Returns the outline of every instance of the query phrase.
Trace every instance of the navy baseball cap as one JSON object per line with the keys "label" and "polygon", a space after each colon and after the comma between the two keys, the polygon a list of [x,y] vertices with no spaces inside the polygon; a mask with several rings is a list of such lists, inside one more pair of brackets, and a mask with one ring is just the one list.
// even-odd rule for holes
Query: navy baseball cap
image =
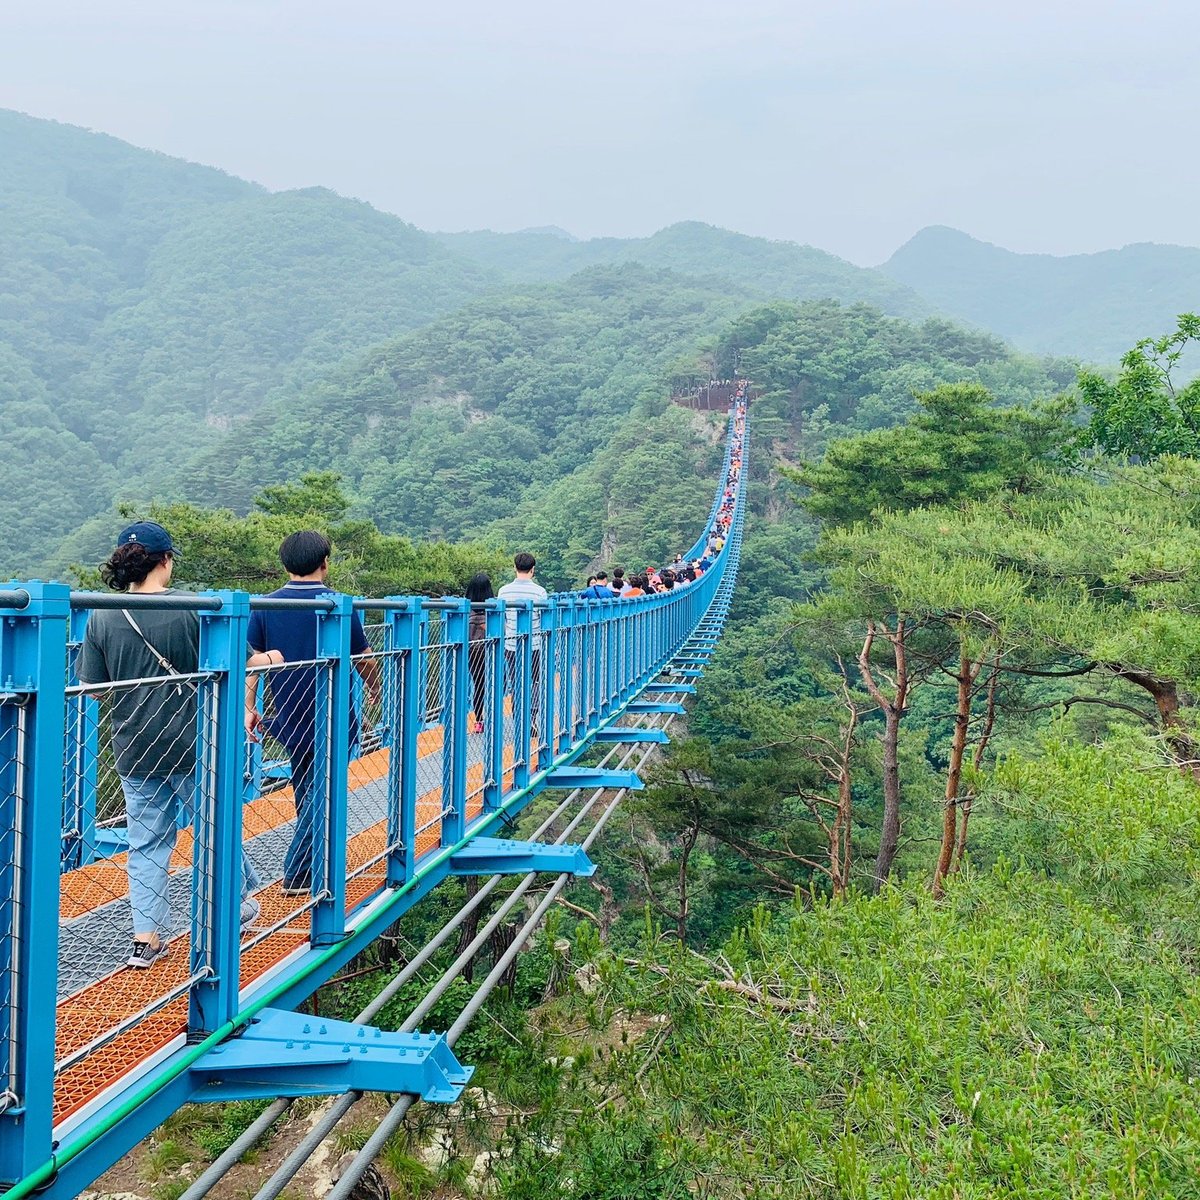
{"label": "navy baseball cap", "polygon": [[153,553],[162,553],[169,552],[178,557],[169,532],[160,524],[152,521],[140,521],[125,527],[118,536],[117,543],[118,547],[134,544],[140,545],[147,551]]}

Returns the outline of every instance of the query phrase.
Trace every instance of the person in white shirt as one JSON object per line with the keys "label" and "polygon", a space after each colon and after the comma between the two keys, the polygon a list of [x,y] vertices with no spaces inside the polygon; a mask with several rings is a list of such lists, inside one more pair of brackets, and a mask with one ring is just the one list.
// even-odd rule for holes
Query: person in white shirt
{"label": "person in white shirt", "polygon": [[[515,579],[499,588],[496,596],[507,604],[505,634],[506,690],[513,695],[518,658],[517,613],[514,602],[530,601],[535,604],[547,602],[548,592],[534,580],[536,561],[533,555],[527,552],[520,552],[514,556]],[[539,634],[540,628],[540,616],[535,606],[533,614],[532,669],[532,717],[535,734],[540,710],[540,692],[541,660]]]}

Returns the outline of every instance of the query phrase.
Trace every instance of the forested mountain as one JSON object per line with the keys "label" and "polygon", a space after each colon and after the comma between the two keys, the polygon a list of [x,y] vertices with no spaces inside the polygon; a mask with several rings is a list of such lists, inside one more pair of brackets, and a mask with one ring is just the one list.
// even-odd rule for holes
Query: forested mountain
{"label": "forested mountain", "polygon": [[632,265],[586,271],[560,284],[538,286],[479,301],[345,364],[294,395],[279,396],[257,417],[252,443],[235,430],[183,474],[180,485],[191,500],[242,508],[261,483],[288,479],[306,468],[340,471],[357,499],[358,510],[388,532],[453,539],[487,533],[534,544],[544,557],[547,577],[572,576],[600,551],[610,515],[606,490],[583,491],[553,503],[538,500],[559,480],[593,468],[597,456],[623,445],[641,464],[634,478],[620,476],[630,489],[628,508],[658,513],[651,541],[665,551],[694,538],[694,521],[707,509],[717,430],[679,409],[667,411],[666,382],[675,366],[693,367],[698,347],[735,314],[753,306],[748,296]]}
{"label": "forested mountain", "polygon": [[632,262],[701,277],[724,279],[765,296],[790,300],[829,299],[869,302],[890,315],[918,318],[931,314],[935,309],[911,289],[875,271],[861,269],[833,255],[810,246],[744,235],[695,221],[676,223],[646,238],[574,240],[558,229],[531,229],[508,234],[485,231],[435,234],[445,245],[519,282],[560,279],[588,266]]}
{"label": "forested mountain", "polygon": [[942,312],[990,330],[1028,351],[1066,355],[1101,364],[1113,364],[1137,339],[1171,328],[1180,312],[1194,311],[1200,303],[1200,248],[1145,243],[1099,253],[1058,257],[1042,254],[1017,254],[943,226],[924,228],[878,269],[923,295]]}
{"label": "forested mountain", "polygon": [[0,558],[11,572],[37,565],[60,537],[109,504],[121,485],[156,486],[169,480],[180,461],[253,412],[274,386],[293,386],[346,354],[454,308],[494,283],[492,276],[400,220],[321,190],[276,194],[213,170],[130,147],[107,136],[0,111],[0,431],[19,455],[6,454],[0,477]]}
{"label": "forested mountain", "polygon": [[691,541],[709,498],[720,421],[667,405],[670,378],[729,371],[737,349],[766,392],[756,406],[756,431],[790,459],[815,455],[837,433],[894,426],[915,408],[913,392],[947,382],[983,383],[1010,404],[1054,394],[1072,379],[1071,367],[1016,355],[999,341],[933,319],[913,325],[865,305],[841,306],[831,301],[758,306],[751,297],[632,264],[587,270],[564,281],[486,299],[347,362],[294,395],[277,397],[257,417],[252,441],[236,429],[181,475],[181,489],[192,502],[244,509],[262,484],[293,479],[300,471],[332,469],[342,474],[360,516],[374,520],[384,532],[454,540],[475,536],[536,551],[546,579],[571,587],[597,559],[661,557]]}

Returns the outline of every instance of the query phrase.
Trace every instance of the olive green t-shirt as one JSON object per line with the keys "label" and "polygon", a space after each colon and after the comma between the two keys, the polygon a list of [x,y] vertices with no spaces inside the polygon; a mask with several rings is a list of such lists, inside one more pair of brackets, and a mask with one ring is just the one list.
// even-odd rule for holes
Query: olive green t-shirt
{"label": "olive green t-shirt", "polygon": [[[109,694],[113,746],[118,773],[124,777],[157,778],[194,771],[196,758],[197,716],[196,684],[163,682],[115,689]],[[93,684],[166,676],[164,668],[121,611],[102,609],[91,612],[75,668],[81,682]],[[199,623],[196,611],[153,608],[129,610],[148,642],[181,674],[195,673],[198,667]],[[163,595],[182,594],[170,588]]]}

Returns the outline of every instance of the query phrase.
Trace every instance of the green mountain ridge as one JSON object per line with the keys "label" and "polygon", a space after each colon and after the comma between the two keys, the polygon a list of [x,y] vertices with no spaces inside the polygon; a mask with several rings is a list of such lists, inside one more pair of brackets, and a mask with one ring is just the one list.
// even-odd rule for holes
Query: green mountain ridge
{"label": "green mountain ridge", "polygon": [[459,257],[410,224],[323,189],[275,193],[217,171],[132,147],[113,138],[9,112],[0,112],[0,305],[0,435],[25,453],[6,456],[0,477],[0,558],[15,574],[37,567],[57,542],[128,489],[168,493],[180,464],[253,415],[274,388],[300,385],[340,358],[433,318],[496,286],[500,277]]}
{"label": "green mountain ridge", "polygon": [[892,315],[915,319],[933,314],[933,308],[920,295],[875,271],[860,268],[814,247],[745,235],[697,221],[683,221],[671,225],[646,238],[596,238],[580,242],[556,227],[501,233],[486,231],[434,234],[444,245],[519,282],[561,279],[589,266],[633,263],[709,278],[724,278],[770,297],[790,300],[835,299],[844,302],[865,301]]}
{"label": "green mountain ridge", "polygon": [[1097,253],[1066,256],[1015,253],[942,225],[921,230],[878,269],[923,295],[943,311],[997,333],[1021,348],[1037,353],[1063,354],[1102,364],[1113,363],[1141,337],[1170,331],[1179,313],[1200,307],[1200,249],[1143,242]]}
{"label": "green mountain ridge", "polygon": [[[91,549],[118,502],[183,499],[244,507],[262,484],[338,461],[341,432],[321,413],[364,391],[361,370],[396,374],[414,389],[410,366],[395,359],[395,338],[457,314],[431,342],[402,343],[424,372],[441,421],[459,390],[474,397],[480,353],[505,366],[485,382],[490,405],[461,407],[460,415],[490,437],[525,406],[574,407],[581,452],[599,447],[587,405],[609,387],[572,353],[624,364],[644,388],[662,388],[677,364],[702,371],[696,347],[715,344],[730,316],[771,300],[865,304],[894,317],[927,321],[936,308],[894,274],[906,260],[899,251],[886,272],[862,269],[811,247],[747,236],[696,222],[680,222],[647,238],[579,240],[553,225],[513,233],[430,234],[365,204],[320,188],[276,193],[216,170],[130,146],[112,137],[7,111],[0,114],[0,416],[0,435],[10,450],[0,471],[0,560],[13,575],[45,569]],[[396,484],[396,465],[417,462],[385,444],[389,400],[371,417],[377,428],[350,454],[352,480],[398,524],[411,486]],[[630,289],[629,307],[586,334],[571,329],[573,308],[595,288]],[[449,536],[482,523],[438,504],[417,521],[425,532]],[[580,466],[554,457],[570,439],[541,429],[535,412],[527,423],[557,446],[533,445],[528,452],[560,475]],[[1160,320],[1114,315],[1111,359]],[[964,283],[962,297],[930,295],[938,307],[994,329]],[[876,403],[889,409],[905,386],[923,387],[930,372],[915,366]],[[447,468],[446,483],[467,479],[500,500],[477,468]],[[1162,251],[1163,296],[1177,295],[1168,247]],[[1024,257],[986,247],[992,264],[1025,266]],[[979,248],[972,240],[945,230],[937,244]],[[362,445],[378,460],[371,468],[356,459]],[[539,349],[542,334],[555,347],[544,362]],[[1085,332],[1098,336],[1105,328],[1096,316]],[[1073,260],[1048,260],[1051,274]]]}

